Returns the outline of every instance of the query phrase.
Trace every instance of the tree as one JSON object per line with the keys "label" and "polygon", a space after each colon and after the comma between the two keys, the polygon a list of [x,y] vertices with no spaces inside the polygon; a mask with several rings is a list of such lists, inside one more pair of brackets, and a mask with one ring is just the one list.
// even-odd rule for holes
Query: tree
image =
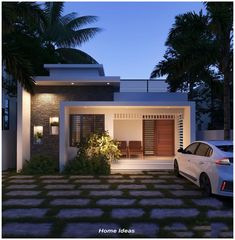
{"label": "tree", "polygon": [[55,53],[62,59],[60,60],[69,63],[98,63],[91,56],[80,50],[73,48],[80,46],[89,40],[102,30],[96,27],[86,28],[82,28],[86,25],[97,21],[97,16],[85,16],[77,17],[77,13],[73,12],[66,15],[62,15],[64,6],[64,2],[46,2],[43,8],[46,17],[46,21],[42,28],[40,35],[39,35],[43,45],[55,51]]}
{"label": "tree", "polygon": [[201,11],[199,14],[191,12],[182,15],[176,16],[174,24],[169,34],[165,45],[168,47],[164,56],[164,60],[157,64],[151,75],[153,77],[167,75],[166,81],[169,83],[171,92],[179,90],[189,92],[189,99],[193,100],[193,91],[195,87],[204,83],[212,88],[210,92],[212,101],[211,110],[213,115],[213,107],[214,89],[217,81],[219,80],[224,82],[224,127],[225,133],[224,138],[228,140],[230,125],[229,121],[230,117],[230,109],[229,86],[231,89],[232,79],[232,3],[211,2],[205,4],[208,12],[207,15],[203,15]]}
{"label": "tree", "polygon": [[215,38],[214,41],[216,48],[217,55],[216,64],[220,72],[223,76],[224,86],[224,139],[230,139],[230,133],[231,123],[230,121],[232,112],[230,105],[230,88],[232,87],[233,75],[233,68],[232,70],[233,64],[233,2],[206,2],[205,5],[208,12],[209,20],[209,26],[211,31],[214,35]]}
{"label": "tree", "polygon": [[[28,91],[32,91],[33,85],[33,67],[31,63],[30,59],[27,55],[27,51],[22,47],[23,44],[30,45],[32,37],[34,40],[33,30],[36,26],[40,26],[44,20],[43,13],[38,4],[31,2],[3,2],[2,5],[2,59],[4,67],[7,73],[9,73],[13,78],[18,80]],[[7,82],[3,78],[3,83]]]}
{"label": "tree", "polygon": [[[31,92],[33,91],[34,81],[32,77],[34,75],[45,74],[43,64],[48,63],[98,63],[91,56],[80,50],[73,48],[79,46],[94,37],[100,30],[99,28],[82,28],[86,25],[97,21],[96,16],[89,16],[77,17],[77,13],[72,13],[62,16],[64,3],[62,2],[47,2],[41,5],[31,2],[5,2],[3,5],[3,44],[3,63],[7,72],[20,82],[25,89]],[[7,84],[2,85],[7,86]]]}

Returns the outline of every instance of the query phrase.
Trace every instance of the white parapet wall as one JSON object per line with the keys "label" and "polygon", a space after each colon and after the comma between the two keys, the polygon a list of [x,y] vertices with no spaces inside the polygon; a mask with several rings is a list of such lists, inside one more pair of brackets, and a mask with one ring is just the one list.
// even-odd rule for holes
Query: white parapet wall
{"label": "white parapet wall", "polygon": [[30,140],[31,110],[31,94],[26,91],[19,85],[18,85],[17,106],[18,104],[17,111],[17,171],[20,171],[22,168],[25,160],[29,160],[30,158],[30,145],[31,141]]}
{"label": "white parapet wall", "polygon": [[[224,138],[224,130],[205,130],[203,131],[198,131],[197,134],[197,140],[223,140]],[[233,140],[233,130],[230,130],[230,139]]]}

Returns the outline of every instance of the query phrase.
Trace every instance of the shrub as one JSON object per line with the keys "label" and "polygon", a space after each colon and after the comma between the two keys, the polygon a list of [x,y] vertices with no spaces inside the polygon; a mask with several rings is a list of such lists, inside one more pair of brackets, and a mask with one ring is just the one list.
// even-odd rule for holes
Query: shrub
{"label": "shrub", "polygon": [[89,138],[87,142],[82,142],[78,144],[78,148],[77,155],[74,160],[70,160],[65,166],[64,171],[65,174],[79,174],[106,175],[110,174],[110,165],[112,160],[117,160],[120,156],[120,152],[117,143],[109,136],[107,132],[101,134],[94,134]]}
{"label": "shrub", "polygon": [[105,133],[95,134],[91,135],[88,141],[87,151],[87,155],[90,156],[102,155],[106,157],[110,162],[110,164],[113,160],[117,160],[119,159],[121,155],[120,151],[118,147],[118,143],[109,136],[108,132],[103,132]]}
{"label": "shrub", "polygon": [[58,173],[58,162],[52,158],[47,156],[38,155],[32,157],[31,160],[26,160],[24,164],[23,168],[21,172],[23,174],[53,174]]}
{"label": "shrub", "polygon": [[68,162],[65,166],[63,173],[66,174],[71,174],[78,175],[82,174],[87,175],[91,174],[94,175],[106,175],[110,174],[110,166],[109,162],[105,156],[101,155],[92,156],[92,157],[85,156],[79,155],[81,156],[76,156],[75,159],[68,161]]}

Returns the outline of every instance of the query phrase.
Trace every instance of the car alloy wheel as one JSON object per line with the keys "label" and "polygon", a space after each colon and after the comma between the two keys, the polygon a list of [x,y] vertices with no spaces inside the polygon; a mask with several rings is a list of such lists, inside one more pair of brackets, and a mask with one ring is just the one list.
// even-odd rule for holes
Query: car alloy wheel
{"label": "car alloy wheel", "polygon": [[211,195],[211,185],[209,177],[206,175],[208,174],[202,173],[200,177],[200,187],[203,191],[204,195],[209,196]]}
{"label": "car alloy wheel", "polygon": [[176,159],[174,161],[174,172],[175,176],[179,177],[180,176],[179,171],[178,163]]}

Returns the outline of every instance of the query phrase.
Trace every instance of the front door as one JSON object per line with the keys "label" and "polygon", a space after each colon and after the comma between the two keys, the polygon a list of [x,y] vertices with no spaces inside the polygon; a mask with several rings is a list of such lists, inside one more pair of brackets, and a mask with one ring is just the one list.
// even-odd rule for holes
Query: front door
{"label": "front door", "polygon": [[158,156],[173,156],[174,154],[174,120],[155,120],[155,130],[154,134],[155,138],[155,155]]}
{"label": "front door", "polygon": [[143,137],[144,155],[169,156],[174,156],[174,148],[175,150],[174,141],[174,120],[144,120],[143,123]]}

